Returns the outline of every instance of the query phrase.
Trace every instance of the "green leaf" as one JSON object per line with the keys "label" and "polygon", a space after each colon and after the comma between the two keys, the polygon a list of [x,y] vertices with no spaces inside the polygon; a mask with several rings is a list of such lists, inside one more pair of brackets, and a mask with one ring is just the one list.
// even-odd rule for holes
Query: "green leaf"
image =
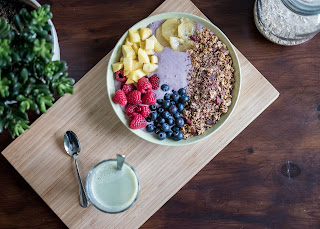
{"label": "green leaf", "polygon": [[0,68],[3,67],[1,68],[5,67],[11,63],[12,59],[10,55],[11,55],[10,42],[8,39],[5,39],[1,40],[0,38]]}

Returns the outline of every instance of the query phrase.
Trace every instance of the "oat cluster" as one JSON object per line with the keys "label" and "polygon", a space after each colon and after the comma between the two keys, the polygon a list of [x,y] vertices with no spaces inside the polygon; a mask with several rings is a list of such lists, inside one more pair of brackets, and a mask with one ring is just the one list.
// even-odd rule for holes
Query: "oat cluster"
{"label": "oat cluster", "polygon": [[190,99],[185,108],[183,114],[187,120],[181,131],[184,135],[184,139],[197,135],[201,135],[209,128],[217,122],[222,114],[227,112],[230,105],[232,97],[231,94],[234,84],[234,79],[232,63],[232,59],[225,44],[219,40],[217,36],[205,26],[202,31],[197,31],[194,44],[190,50],[188,50],[191,60],[192,67],[188,77],[188,81],[187,94]]}

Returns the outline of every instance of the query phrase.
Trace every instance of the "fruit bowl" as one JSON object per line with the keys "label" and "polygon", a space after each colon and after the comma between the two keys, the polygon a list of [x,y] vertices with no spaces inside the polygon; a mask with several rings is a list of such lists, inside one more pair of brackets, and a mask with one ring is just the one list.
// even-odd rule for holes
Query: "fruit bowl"
{"label": "fruit bowl", "polygon": [[147,27],[151,23],[157,21],[164,20],[175,17],[180,18],[184,17],[195,22],[197,22],[210,29],[222,42],[226,44],[232,59],[234,71],[234,76],[235,80],[234,87],[231,94],[232,96],[232,100],[227,113],[223,114],[220,119],[217,123],[207,130],[201,135],[196,136],[183,140],[179,141],[175,141],[171,139],[159,140],[153,135],[140,129],[133,129],[129,128],[129,123],[128,119],[123,111],[119,105],[113,102],[112,97],[115,93],[114,79],[114,75],[111,65],[119,60],[121,53],[121,46],[125,41],[128,34],[128,31],[120,38],[115,47],[110,57],[109,63],[108,63],[106,76],[108,96],[111,104],[116,114],[124,125],[132,132],[141,138],[148,141],[156,144],[174,146],[180,146],[195,143],[204,139],[210,136],[224,124],[230,116],[235,107],[238,100],[241,84],[241,73],[239,61],[236,53],[231,43],[224,33],[212,23],[204,19],[194,15],[185,13],[175,12],[171,12],[169,13],[165,13],[152,16],[145,19],[132,26],[132,29],[138,29],[142,27]]}

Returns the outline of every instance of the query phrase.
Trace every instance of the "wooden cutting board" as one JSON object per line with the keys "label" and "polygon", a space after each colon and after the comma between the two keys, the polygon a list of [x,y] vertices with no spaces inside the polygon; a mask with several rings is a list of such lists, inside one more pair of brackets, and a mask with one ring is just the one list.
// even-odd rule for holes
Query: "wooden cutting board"
{"label": "wooden cutting board", "polygon": [[[75,94],[65,96],[57,101],[51,109],[32,124],[31,129],[26,132],[5,149],[2,153],[8,160],[66,225],[71,228],[136,228],[140,226],[150,217],[209,162],[280,95],[277,91],[254,67],[237,49],[242,71],[242,86],[238,103],[231,116],[223,126],[205,141],[183,147],[173,147],[156,145],[143,140],[127,130],[115,115],[107,98],[106,83],[106,69],[110,54],[105,57],[75,85]],[[79,205],[78,186],[73,159],[66,154],[63,147],[63,133],[68,130],[72,130],[77,133],[81,141],[82,149],[80,160],[81,171],[84,177],[94,165],[103,159],[114,158],[116,153],[121,153],[127,155],[127,161],[134,166],[140,176],[141,190],[138,200],[130,209],[123,213],[113,215],[102,213],[91,206],[85,209]],[[178,11],[190,13],[206,18],[190,0],[167,0],[151,14]]]}

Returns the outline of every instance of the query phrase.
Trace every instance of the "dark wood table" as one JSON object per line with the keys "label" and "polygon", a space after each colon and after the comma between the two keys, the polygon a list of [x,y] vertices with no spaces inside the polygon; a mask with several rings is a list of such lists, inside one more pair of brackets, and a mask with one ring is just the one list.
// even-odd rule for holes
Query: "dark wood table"
{"label": "dark wood table", "polygon": [[[293,47],[284,47],[269,42],[258,32],[253,21],[253,8],[254,0],[241,1],[235,0],[193,0],[196,6],[229,37],[231,41],[276,88],[280,93],[280,97],[222,151],[154,215],[142,226],[146,228],[164,227],[171,228],[320,228],[320,72],[320,34],[307,43]],[[74,77],[77,81],[111,50],[123,33],[136,22],[148,16],[155,8],[161,4],[163,0],[143,1],[113,1],[93,0],[87,1],[65,0],[40,0],[41,4],[50,4],[54,16],[53,20],[58,33],[62,59],[68,62],[70,76]],[[0,159],[0,228],[65,228],[64,224],[50,209],[1,154]],[[8,133],[4,132],[0,136],[0,152],[13,141]],[[291,171],[290,179],[286,170],[289,163]],[[30,116],[32,122],[38,116]]]}

